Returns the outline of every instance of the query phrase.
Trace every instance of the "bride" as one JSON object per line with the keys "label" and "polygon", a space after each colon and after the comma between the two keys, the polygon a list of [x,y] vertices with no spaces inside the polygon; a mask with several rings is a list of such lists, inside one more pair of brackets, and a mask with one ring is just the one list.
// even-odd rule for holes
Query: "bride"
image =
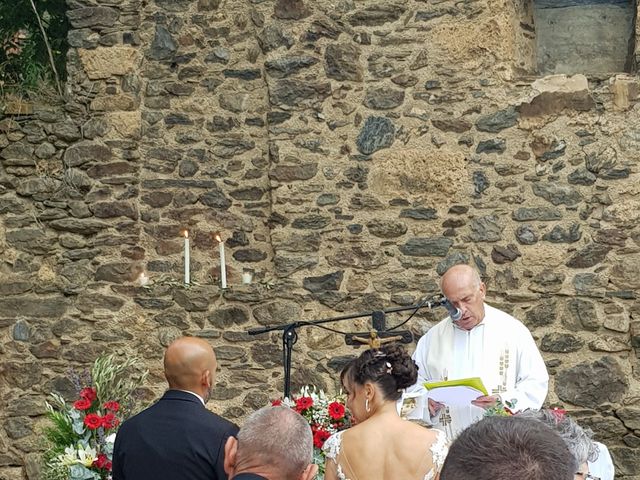
{"label": "bride", "polygon": [[332,435],[325,443],[323,448],[326,455],[325,480],[433,480],[442,466],[447,452],[446,436],[438,430],[430,430],[400,418],[397,412],[397,401],[401,396],[402,390],[414,384],[417,378],[417,366],[400,345],[387,345],[377,349],[369,349],[348,364],[341,373],[342,384],[347,394],[347,406],[356,425],[349,429]]}

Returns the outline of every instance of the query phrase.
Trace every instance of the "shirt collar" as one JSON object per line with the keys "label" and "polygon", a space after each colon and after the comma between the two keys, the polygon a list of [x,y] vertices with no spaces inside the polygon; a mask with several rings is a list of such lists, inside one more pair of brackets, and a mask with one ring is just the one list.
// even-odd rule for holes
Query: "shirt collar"
{"label": "shirt collar", "polygon": [[482,321],[476,325],[470,330],[463,329],[459,326],[458,326],[456,322],[451,322],[454,327],[455,328],[461,331],[466,332],[470,332],[481,327],[484,327],[485,323],[484,320]]}
{"label": "shirt collar", "polygon": [[466,332],[470,332],[474,330],[479,327],[483,327],[486,323],[487,315],[487,305],[488,304],[484,303],[484,318],[476,325],[470,330],[465,330],[458,326],[456,322],[451,321],[452,325],[459,330]]}
{"label": "shirt collar", "polygon": [[483,319],[476,325],[471,328],[471,330],[466,330],[463,328],[459,327],[457,323],[452,320],[451,319],[451,324],[452,324],[454,328],[456,328],[461,331],[466,332],[473,332],[476,328],[478,329],[485,326],[487,322],[486,323],[487,316],[485,312],[485,315]]}
{"label": "shirt collar", "polygon": [[194,392],[187,390],[182,390],[178,389],[176,390],[192,394],[193,395],[198,398],[203,405],[205,405],[205,401],[204,400],[201,396]]}

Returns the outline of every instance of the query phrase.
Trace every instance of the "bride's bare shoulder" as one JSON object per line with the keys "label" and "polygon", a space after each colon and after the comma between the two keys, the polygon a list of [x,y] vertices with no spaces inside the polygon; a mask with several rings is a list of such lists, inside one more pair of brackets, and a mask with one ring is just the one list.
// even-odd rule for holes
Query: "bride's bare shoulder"
{"label": "bride's bare shoulder", "polygon": [[419,424],[407,421],[407,429],[410,430],[415,437],[422,439],[427,442],[435,442],[437,439],[439,434],[439,430],[433,428],[429,428]]}

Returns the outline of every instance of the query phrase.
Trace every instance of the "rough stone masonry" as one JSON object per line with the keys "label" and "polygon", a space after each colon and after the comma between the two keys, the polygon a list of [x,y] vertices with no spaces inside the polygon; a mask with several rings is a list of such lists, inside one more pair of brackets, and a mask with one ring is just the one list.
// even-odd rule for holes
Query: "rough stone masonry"
{"label": "rough stone masonry", "polygon": [[[251,338],[247,328],[403,305],[437,292],[438,275],[459,260],[476,264],[489,286],[488,301],[522,319],[534,333],[552,376],[548,405],[563,405],[611,449],[620,479],[640,479],[640,217],[638,77],[620,72],[562,77],[535,74],[535,29],[529,1],[333,0],[78,0],[70,3],[69,73],[64,104],[33,105],[33,115],[6,114],[0,121],[0,218],[2,262],[0,280],[1,394],[0,479],[37,479],[45,396],[53,390],[72,396],[68,367],[84,368],[103,351],[138,356],[151,370],[147,397],[152,401],[164,388],[160,361],[164,346],[183,333],[209,339],[222,366],[212,408],[236,420],[281,394],[281,337],[276,333]],[[294,388],[307,383],[334,391],[339,367],[356,352],[336,333],[305,327],[294,350]],[[182,282],[183,229],[191,231],[192,285],[186,289]],[[445,312],[424,310],[408,324],[418,336]],[[229,289],[220,290],[217,232],[226,246]],[[343,331],[364,331],[367,321],[335,324]],[[251,285],[240,283],[245,268],[255,272]],[[388,324],[400,323],[404,316],[392,315]],[[143,271],[150,284],[139,285]]]}

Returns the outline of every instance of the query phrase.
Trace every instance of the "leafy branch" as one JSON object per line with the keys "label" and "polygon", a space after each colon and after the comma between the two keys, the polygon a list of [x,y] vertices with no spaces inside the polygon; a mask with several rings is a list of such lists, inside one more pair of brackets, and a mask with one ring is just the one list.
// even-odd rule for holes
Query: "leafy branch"
{"label": "leafy branch", "polygon": [[38,24],[44,40],[51,67],[54,75],[54,78],[59,95],[62,97],[63,95],[60,79],[55,63],[52,50],[49,41],[46,31],[43,25],[42,20],[37,10],[34,0],[30,0],[31,5],[38,22]]}

